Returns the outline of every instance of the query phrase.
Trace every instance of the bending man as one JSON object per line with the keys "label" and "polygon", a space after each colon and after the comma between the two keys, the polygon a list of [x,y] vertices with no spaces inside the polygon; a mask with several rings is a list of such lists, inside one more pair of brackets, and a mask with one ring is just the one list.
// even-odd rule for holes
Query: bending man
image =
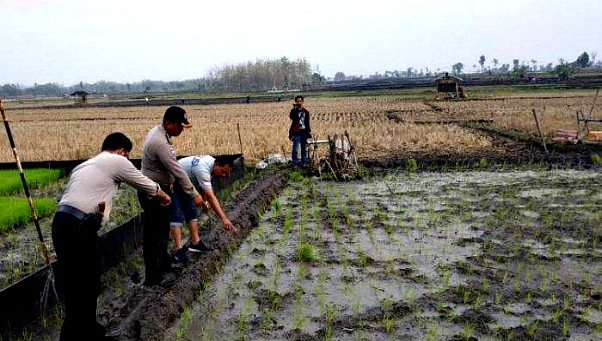
{"label": "bending man", "polygon": [[165,206],[170,203],[170,197],[154,182],[142,174],[127,158],[132,148],[132,143],[123,133],[112,133],[105,138],[101,148],[101,153],[79,165],[71,172],[67,185],[57,208],[52,224],[52,237],[57,256],[64,291],[65,311],[65,318],[61,329],[60,340],[102,340],[106,331],[104,327],[96,322],[97,298],[100,292],[100,280],[99,257],[97,253],[98,232],[103,221],[107,221],[112,207],[112,201],[120,183],[125,182]]}
{"label": "bending man", "polygon": [[[178,161],[196,188],[200,190],[201,194],[205,200],[203,210],[206,211],[210,208],[214,211],[221,221],[225,230],[229,232],[235,232],[237,231],[223,210],[213,190],[211,181],[212,176],[223,177],[229,174],[232,169],[232,161],[225,157],[218,157],[217,159],[208,155],[198,155],[183,158]],[[188,258],[186,254],[187,249],[183,247],[181,235],[181,229],[185,221],[188,225],[190,242],[188,249],[193,252],[203,252],[212,251],[213,249],[202,242],[200,239],[199,231],[198,212],[189,198],[178,186],[174,186],[173,200],[170,206],[171,222],[171,232],[176,250],[174,254],[175,260],[183,263],[187,262]]]}

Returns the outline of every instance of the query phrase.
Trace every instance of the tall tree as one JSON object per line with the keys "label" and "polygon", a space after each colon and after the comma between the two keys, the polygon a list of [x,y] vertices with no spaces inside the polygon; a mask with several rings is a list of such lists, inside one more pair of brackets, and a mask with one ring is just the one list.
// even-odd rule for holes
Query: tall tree
{"label": "tall tree", "polygon": [[574,71],[573,64],[566,62],[565,61],[561,59],[554,69],[554,73],[558,75],[561,80],[568,80],[571,75]]}
{"label": "tall tree", "polygon": [[457,64],[452,65],[452,73],[456,74],[457,75],[461,74],[464,67],[464,66],[461,62],[455,63]]}
{"label": "tall tree", "polygon": [[481,70],[482,72],[484,68],[484,64],[486,60],[485,55],[481,55],[479,59],[479,63],[481,67]]}
{"label": "tall tree", "polygon": [[590,66],[590,60],[589,56],[587,52],[583,52],[577,59],[574,63],[577,67],[578,66],[585,68]]}
{"label": "tall tree", "polygon": [[344,73],[339,71],[340,72],[335,73],[333,81],[334,80],[336,82],[341,82],[345,81],[346,77]]}
{"label": "tall tree", "polygon": [[21,94],[21,90],[18,84],[4,84],[0,89],[0,95],[8,97],[15,97],[20,95]]}

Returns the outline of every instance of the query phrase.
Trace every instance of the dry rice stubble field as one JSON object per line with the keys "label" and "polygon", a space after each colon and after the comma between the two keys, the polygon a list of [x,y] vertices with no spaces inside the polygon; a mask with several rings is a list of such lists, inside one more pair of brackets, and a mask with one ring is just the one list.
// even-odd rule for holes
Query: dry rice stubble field
{"label": "dry rice stubble field", "polygon": [[[329,98],[307,98],[306,105],[312,116],[312,129],[315,137],[321,139],[348,131],[357,148],[359,158],[374,158],[418,154],[427,154],[448,156],[503,155],[507,153],[491,136],[451,124],[419,125],[411,122],[424,120],[475,119],[493,119],[493,124],[504,128],[522,130],[535,134],[536,130],[531,114],[532,107],[538,110],[543,131],[547,137],[552,137],[557,128],[575,128],[575,111],[579,109],[588,112],[593,96],[592,92],[581,91],[566,97],[488,99],[472,101],[435,103],[443,111],[435,111],[421,100],[408,100],[396,96]],[[142,143],[148,130],[159,123],[165,107],[149,107],[128,108],[23,109],[7,111],[20,156],[23,161],[86,159],[96,154],[103,139],[109,132],[122,131],[134,141],[133,157],[139,157]],[[262,103],[196,106],[184,106],[195,126],[173,140],[180,155],[201,154],[238,154],[241,149],[238,137],[239,127],[245,156],[250,163],[260,160],[270,153],[289,152],[288,132],[290,103]],[[13,161],[7,138],[0,138],[0,160],[6,162]],[[387,112],[398,112],[402,122],[388,119]],[[599,115],[600,103],[593,112]]]}

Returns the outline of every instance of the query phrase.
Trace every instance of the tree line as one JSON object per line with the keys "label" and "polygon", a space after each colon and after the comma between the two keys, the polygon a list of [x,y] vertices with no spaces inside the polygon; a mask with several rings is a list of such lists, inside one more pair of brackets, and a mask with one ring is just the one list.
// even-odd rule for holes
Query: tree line
{"label": "tree line", "polygon": [[[53,97],[68,96],[76,91],[84,91],[95,94],[137,94],[198,92],[202,93],[231,92],[246,93],[250,92],[281,91],[304,88],[309,85],[319,85],[329,82],[337,83],[362,80],[364,76],[348,76],[339,70],[333,78],[327,79],[318,72],[312,70],[311,64],[304,58],[293,60],[284,57],[273,60],[258,60],[251,62],[215,67],[209,71],[206,77],[181,81],[162,81],[146,80],[126,84],[109,81],[100,81],[93,83],[79,83],[68,87],[57,83],[37,84],[31,87],[22,87],[17,84],[5,84],[0,87],[0,97],[6,98],[51,96]],[[576,70],[590,68],[602,69],[602,61],[596,61],[596,54],[584,52],[571,62],[560,59],[558,64],[538,64],[537,60],[523,61],[515,58],[511,64],[501,64],[497,58],[492,58],[490,64],[486,66],[487,58],[482,54],[473,65],[472,71],[493,75],[503,75],[511,77],[519,77],[528,72],[548,72],[557,74],[561,79],[568,79]],[[415,77],[435,77],[448,70],[432,70],[428,68],[417,69],[409,67],[404,70],[396,70],[368,75],[369,79],[406,78]],[[465,74],[466,66],[459,61],[451,66],[451,73],[455,75]]]}
{"label": "tree line", "polygon": [[[485,67],[486,58],[484,54],[480,56],[478,62],[481,72],[486,72],[489,74],[510,73],[517,74],[523,74],[527,72],[549,72],[557,74],[562,77],[568,77],[578,69],[591,68],[602,68],[602,61],[596,61],[596,53],[592,51],[591,56],[587,52],[583,52],[573,62],[569,62],[561,58],[556,66],[551,63],[545,64],[538,64],[537,60],[532,59],[529,61],[521,61],[518,59],[513,59],[512,64],[499,64],[499,60],[495,58],[492,59],[493,67]],[[452,73],[458,75],[462,74],[465,66],[461,63],[452,64]],[[473,64],[473,70],[477,69],[476,64]]]}
{"label": "tree line", "polygon": [[[591,53],[583,52],[575,61],[569,62],[561,58],[555,66],[553,63],[539,64],[537,60],[532,59],[527,61],[513,58],[512,63],[500,63],[499,59],[495,58],[491,58],[491,64],[486,66],[487,59],[485,55],[481,55],[477,61],[472,66],[472,70],[469,70],[466,64],[459,62],[452,65],[450,73],[457,76],[468,74],[480,73],[487,75],[495,75],[513,78],[519,77],[528,72],[545,72],[558,75],[562,79],[566,79],[580,69],[602,69],[602,61],[596,61],[596,53]],[[448,71],[439,69],[434,70],[427,67],[419,69],[410,67],[404,70],[388,70],[383,73],[377,72],[367,77],[369,79],[386,79],[420,77],[436,77]],[[336,83],[358,81],[365,79],[361,76],[350,76],[340,71],[334,75],[333,81]]]}
{"label": "tree line", "polygon": [[54,96],[68,96],[76,91],[84,91],[97,94],[141,94],[180,92],[203,92],[207,93],[222,92],[248,92],[283,91],[302,88],[309,85],[319,85],[325,81],[325,77],[317,72],[312,72],[312,65],[305,59],[290,60],[286,57],[273,60],[261,60],[233,65],[222,66],[211,69],[206,77],[181,81],[162,81],[146,80],[126,84],[109,81],[100,81],[93,83],[86,83],[82,82],[69,86],[63,86],[57,83],[37,84],[31,87],[22,87],[17,84],[5,84],[0,87],[0,96],[12,98],[24,96]]}

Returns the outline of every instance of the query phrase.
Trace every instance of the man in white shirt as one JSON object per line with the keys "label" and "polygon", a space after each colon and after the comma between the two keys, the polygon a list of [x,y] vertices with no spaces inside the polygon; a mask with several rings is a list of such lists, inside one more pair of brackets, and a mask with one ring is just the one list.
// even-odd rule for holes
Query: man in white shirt
{"label": "man in white shirt", "polygon": [[128,159],[133,144],[124,134],[116,132],[108,135],[103,142],[101,153],[77,166],[71,173],[67,184],[56,211],[52,224],[52,237],[58,260],[65,303],[65,317],[61,331],[60,340],[102,340],[106,331],[96,320],[97,297],[100,292],[99,258],[97,253],[98,231],[104,221],[108,220],[112,205],[112,200],[120,183],[125,182],[149,196],[154,197],[163,205],[170,205],[171,199],[158,184],[142,174]]}
{"label": "man in white shirt", "polygon": [[[198,189],[205,200],[203,210],[206,211],[210,208],[214,211],[221,221],[225,230],[229,232],[236,232],[237,230],[224,212],[212,188],[212,176],[222,177],[228,175],[232,169],[232,161],[227,157],[218,157],[217,159],[208,155],[197,155],[183,158],[178,161],[182,168],[191,180],[194,186]],[[187,262],[186,250],[183,246],[181,235],[181,229],[184,223],[188,224],[190,243],[187,249],[193,252],[203,252],[212,251],[213,249],[205,244],[200,240],[199,231],[198,212],[189,197],[184,193],[180,187],[176,185],[172,196],[174,199],[170,205],[171,234],[174,242],[175,250],[174,256],[175,260],[183,263]]]}

